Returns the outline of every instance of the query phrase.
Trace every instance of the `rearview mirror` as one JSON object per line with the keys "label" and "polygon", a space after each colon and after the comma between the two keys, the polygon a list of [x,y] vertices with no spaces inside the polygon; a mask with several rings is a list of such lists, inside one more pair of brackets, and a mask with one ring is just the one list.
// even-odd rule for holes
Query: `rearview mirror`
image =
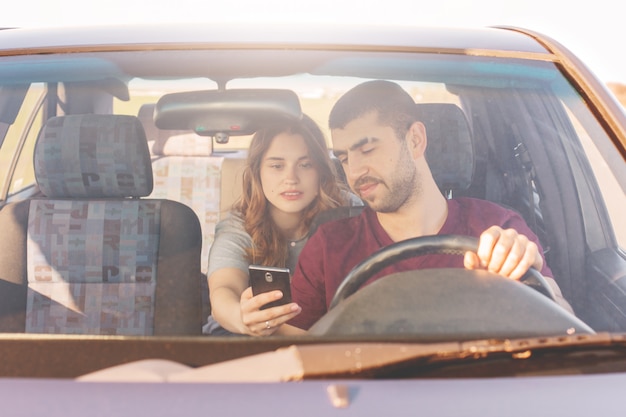
{"label": "rearview mirror", "polygon": [[239,136],[252,134],[262,127],[287,121],[299,120],[302,116],[301,108],[298,96],[292,90],[274,89],[234,89],[230,90],[207,90],[167,94],[161,97],[156,104],[154,118],[156,126],[162,129],[190,129],[203,136]]}

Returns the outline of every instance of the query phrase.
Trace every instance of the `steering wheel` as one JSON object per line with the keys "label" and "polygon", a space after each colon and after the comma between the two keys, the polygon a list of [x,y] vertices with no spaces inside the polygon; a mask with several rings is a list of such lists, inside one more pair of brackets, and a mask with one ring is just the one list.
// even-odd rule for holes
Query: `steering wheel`
{"label": "steering wheel", "polygon": [[[354,293],[375,274],[396,261],[412,256],[419,256],[429,254],[438,254],[463,255],[468,251],[476,251],[478,247],[478,238],[454,235],[434,235],[409,239],[392,244],[377,251],[353,268],[344,279],[337,289],[329,306],[329,310]],[[541,273],[534,268],[530,268],[519,281],[535,289],[555,302],[556,298],[553,290]]]}
{"label": "steering wheel", "polygon": [[410,335],[421,340],[447,341],[535,337],[568,334],[593,334],[594,330],[573,314],[556,303],[554,292],[543,276],[536,270],[530,269],[521,280],[524,284],[484,270],[468,270],[464,268],[431,268],[392,273],[358,290],[370,278],[393,262],[411,256],[435,253],[462,255],[468,250],[476,251],[478,242],[477,238],[447,235],[415,238],[393,244],[378,251],[356,266],[341,283],[329,305],[328,312],[309,328],[309,334],[324,336]]}

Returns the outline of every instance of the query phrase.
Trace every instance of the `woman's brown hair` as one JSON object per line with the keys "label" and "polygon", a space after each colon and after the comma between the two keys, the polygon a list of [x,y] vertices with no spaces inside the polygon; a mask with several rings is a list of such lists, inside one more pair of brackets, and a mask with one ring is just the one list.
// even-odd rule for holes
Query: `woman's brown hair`
{"label": "woman's brown hair", "polygon": [[303,137],[309,153],[309,157],[318,173],[319,181],[319,194],[303,212],[302,222],[308,230],[315,216],[321,211],[344,204],[346,198],[337,179],[335,168],[330,158],[323,132],[310,117],[303,115],[302,120],[284,124],[269,126],[258,131],[254,134],[249,148],[247,162],[243,174],[243,190],[241,198],[235,203],[234,208],[243,217],[245,229],[252,238],[253,247],[248,249],[248,257],[250,262],[255,264],[277,266],[283,267],[287,264],[288,253],[287,241],[280,232],[269,214],[269,204],[263,192],[260,177],[261,164],[264,156],[275,137],[282,133],[297,134]]}

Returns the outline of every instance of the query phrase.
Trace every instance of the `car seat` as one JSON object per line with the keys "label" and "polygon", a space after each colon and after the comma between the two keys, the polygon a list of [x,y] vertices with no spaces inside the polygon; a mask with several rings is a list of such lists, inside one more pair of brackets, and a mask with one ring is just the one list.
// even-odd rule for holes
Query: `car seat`
{"label": "car seat", "polygon": [[6,205],[0,213],[0,225],[4,232],[0,250],[0,330],[6,332],[141,335],[201,334],[200,264],[201,234],[198,218],[188,206],[165,199],[146,199],[153,187],[152,167],[144,130],[139,120],[133,116],[84,114],[55,117],[48,120],[37,141],[34,158],[36,182],[44,196]]}

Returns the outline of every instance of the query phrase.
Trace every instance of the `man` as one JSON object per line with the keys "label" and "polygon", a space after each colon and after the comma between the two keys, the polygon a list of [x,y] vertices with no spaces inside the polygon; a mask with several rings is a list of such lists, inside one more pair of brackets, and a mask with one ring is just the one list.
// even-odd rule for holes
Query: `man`
{"label": "man", "polygon": [[[353,267],[378,249],[398,241],[421,236],[441,234],[466,235],[480,237],[477,253],[467,252],[464,257],[444,255],[429,255],[407,259],[386,268],[372,278],[369,282],[394,272],[433,267],[464,267],[468,269],[482,268],[511,279],[520,279],[531,265],[547,277],[553,276],[546,264],[537,238],[518,214],[487,201],[465,198],[448,200],[443,196],[433,178],[425,157],[427,138],[424,126],[416,117],[414,100],[398,85],[387,81],[372,81],[358,85],[339,99],[331,112],[329,122],[331,130],[334,154],[341,162],[351,188],[368,206],[359,216],[323,224],[309,240],[302,252],[292,282],[292,298],[303,310],[288,323],[300,329],[307,329],[326,313],[329,303],[342,280]],[[553,279],[547,278],[564,307],[570,309]]]}

